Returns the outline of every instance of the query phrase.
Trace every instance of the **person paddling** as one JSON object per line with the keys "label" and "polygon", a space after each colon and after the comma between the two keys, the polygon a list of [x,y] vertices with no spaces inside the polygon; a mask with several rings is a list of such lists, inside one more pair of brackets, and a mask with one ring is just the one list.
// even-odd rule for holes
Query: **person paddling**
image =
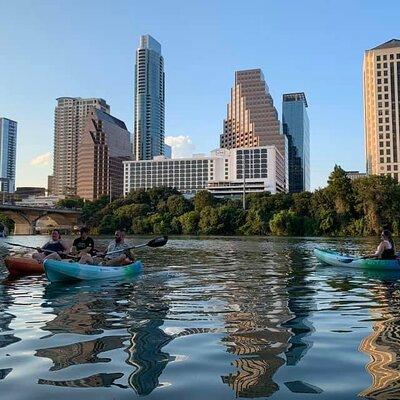
{"label": "person paddling", "polygon": [[[129,252],[127,255],[128,249],[133,246],[125,242],[125,231],[119,229],[115,231],[114,240],[110,242],[106,250],[103,254],[99,253],[94,257],[92,257],[88,254],[82,256],[79,262],[83,264],[114,266],[120,266],[132,263],[132,258]],[[114,254],[106,254],[111,252],[117,252]]]}
{"label": "person paddling", "polygon": [[125,231],[120,229],[115,231],[114,240],[109,243],[106,253],[114,252],[120,250],[122,252],[113,254],[106,255],[105,261],[105,265],[112,266],[116,266],[125,265],[131,263],[132,259],[130,255],[125,250],[132,247],[132,245],[125,242]]}
{"label": "person paddling", "polygon": [[366,258],[389,259],[395,259],[396,257],[395,247],[391,232],[390,231],[386,229],[382,231],[381,236],[381,241],[377,248],[376,252],[374,254],[365,256],[362,258]]}
{"label": "person paddling", "polygon": [[66,257],[68,248],[61,238],[61,232],[57,229],[53,229],[51,234],[51,238],[46,244],[36,250],[38,251],[31,256],[40,263],[47,259],[54,259],[59,260]]}

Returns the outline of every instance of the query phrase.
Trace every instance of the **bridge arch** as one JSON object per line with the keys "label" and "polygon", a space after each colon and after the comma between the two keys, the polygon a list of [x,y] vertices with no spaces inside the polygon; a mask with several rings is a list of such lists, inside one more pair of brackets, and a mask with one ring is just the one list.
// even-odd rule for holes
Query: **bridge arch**
{"label": "bridge arch", "polygon": [[80,210],[76,210],[53,208],[27,207],[12,205],[4,205],[0,205],[0,212],[4,213],[9,218],[14,221],[15,225],[14,230],[14,234],[23,234],[27,235],[36,233],[36,229],[37,223],[44,218],[48,218],[54,222],[51,226],[55,228],[59,228],[71,231],[75,225],[78,225],[81,214]]}

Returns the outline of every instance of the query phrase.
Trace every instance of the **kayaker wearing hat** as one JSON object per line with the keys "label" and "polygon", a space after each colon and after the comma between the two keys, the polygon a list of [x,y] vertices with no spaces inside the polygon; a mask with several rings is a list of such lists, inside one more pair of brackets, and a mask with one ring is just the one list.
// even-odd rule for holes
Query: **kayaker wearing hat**
{"label": "kayaker wearing hat", "polygon": [[51,240],[41,247],[37,249],[37,253],[35,253],[31,256],[40,263],[47,259],[54,259],[59,260],[66,257],[68,248],[65,243],[61,239],[61,232],[57,229],[53,229],[51,235]]}
{"label": "kayaker wearing hat", "polygon": [[376,252],[374,254],[365,256],[361,258],[366,258],[389,259],[395,259],[396,257],[395,247],[391,232],[386,229],[382,231],[381,236],[381,241],[377,248]]}

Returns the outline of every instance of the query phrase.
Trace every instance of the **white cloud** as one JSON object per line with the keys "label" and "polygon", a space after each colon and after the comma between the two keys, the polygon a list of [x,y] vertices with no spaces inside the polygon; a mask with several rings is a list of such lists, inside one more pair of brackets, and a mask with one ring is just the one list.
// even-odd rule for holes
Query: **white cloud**
{"label": "white cloud", "polygon": [[195,145],[193,143],[191,139],[188,135],[180,135],[176,136],[165,136],[165,143],[172,147],[172,157],[176,158],[189,157],[193,155],[195,149]]}
{"label": "white cloud", "polygon": [[47,152],[47,153],[40,155],[34,158],[30,161],[30,165],[35,166],[46,166],[50,164],[52,157],[50,152]]}

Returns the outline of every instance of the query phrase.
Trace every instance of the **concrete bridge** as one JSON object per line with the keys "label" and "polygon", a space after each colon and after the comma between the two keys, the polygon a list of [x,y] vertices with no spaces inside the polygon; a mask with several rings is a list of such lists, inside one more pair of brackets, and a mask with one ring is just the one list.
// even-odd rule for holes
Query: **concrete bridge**
{"label": "concrete bridge", "polygon": [[41,207],[36,207],[1,204],[0,205],[0,211],[15,222],[14,234],[35,234],[37,226],[43,221],[50,222],[49,226],[72,231],[73,227],[80,223],[81,211],[77,210],[63,208]]}

